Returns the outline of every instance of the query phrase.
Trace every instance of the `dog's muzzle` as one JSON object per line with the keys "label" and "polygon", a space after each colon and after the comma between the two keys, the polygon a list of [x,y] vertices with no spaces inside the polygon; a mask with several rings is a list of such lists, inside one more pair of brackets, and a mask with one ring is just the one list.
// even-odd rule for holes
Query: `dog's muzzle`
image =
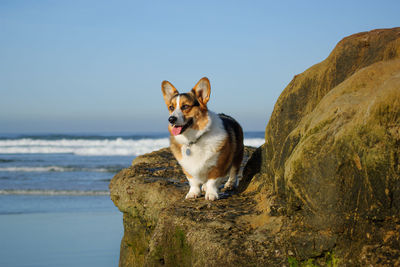
{"label": "dog's muzzle", "polygon": [[170,116],[168,119],[169,123],[173,124],[177,121],[177,117],[173,116]]}
{"label": "dog's muzzle", "polygon": [[[181,134],[193,124],[193,119],[191,118],[188,120],[186,124],[182,125],[175,125],[173,122],[175,122],[176,122],[176,117],[172,116],[170,116],[169,119],[168,119],[171,124],[172,128],[171,129],[171,133],[175,136]],[[174,121],[172,122],[171,122],[171,120]]]}

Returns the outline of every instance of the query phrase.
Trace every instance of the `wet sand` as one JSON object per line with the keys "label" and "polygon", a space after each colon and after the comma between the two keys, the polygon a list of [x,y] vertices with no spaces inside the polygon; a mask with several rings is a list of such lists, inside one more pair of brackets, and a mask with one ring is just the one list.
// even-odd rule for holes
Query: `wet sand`
{"label": "wet sand", "polygon": [[6,214],[0,215],[0,266],[6,266],[10,267],[17,266],[89,266],[118,266],[120,243],[123,234],[122,215],[117,209],[113,211],[42,213]]}

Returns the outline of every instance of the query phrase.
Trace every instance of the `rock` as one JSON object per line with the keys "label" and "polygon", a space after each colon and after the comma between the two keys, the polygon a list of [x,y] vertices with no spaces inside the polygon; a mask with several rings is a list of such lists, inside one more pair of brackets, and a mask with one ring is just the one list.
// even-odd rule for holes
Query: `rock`
{"label": "rock", "polygon": [[[245,176],[244,179],[249,185],[245,192],[265,196],[259,204],[261,213],[268,213],[271,209],[270,198],[275,198],[284,215],[289,217],[289,231],[295,232],[291,248],[295,253],[294,257],[301,261],[313,260],[332,252],[339,258],[343,265],[372,265],[385,262],[390,265],[396,265],[400,256],[399,231],[389,243],[382,238],[400,227],[400,167],[399,163],[400,143],[400,28],[396,28],[356,34],[341,40],[326,60],[312,67],[294,78],[281,95],[276,104],[266,129],[266,142],[259,150],[258,157],[250,160],[248,164],[258,165],[259,172],[252,176]],[[361,255],[371,254],[372,249],[374,256],[360,258]]]}
{"label": "rock", "polygon": [[182,171],[167,148],[136,158],[130,168],[123,170],[114,177],[110,184],[111,198],[124,214],[124,235],[121,245],[120,266],[286,266],[300,264],[312,264],[334,266],[364,266],[373,265],[395,266],[400,264],[400,40],[400,27],[356,34],[341,40],[327,59],[294,78],[279,97],[266,129],[264,145],[256,149],[246,149],[247,160],[237,192],[226,192],[220,200],[211,203],[203,199],[184,200],[188,187]]}
{"label": "rock", "polygon": [[[232,196],[232,192],[226,192],[222,194],[222,199],[212,203],[207,201],[203,198],[190,201],[184,199],[189,187],[186,179],[179,165],[168,148],[163,149],[137,157],[133,162],[131,167],[121,171],[111,180],[110,185],[111,198],[115,204],[124,214],[124,236],[121,243],[120,266],[153,266],[162,265],[173,266],[206,265],[210,260],[216,263],[226,262],[218,259],[223,251],[231,257],[230,262],[240,262],[237,255],[230,251],[224,243],[229,242],[228,238],[222,244],[212,244],[220,239],[222,233],[227,236],[231,236],[233,227],[239,239],[241,230],[235,226],[234,219],[240,215],[250,213],[247,209],[251,206],[251,201],[244,197]],[[243,166],[256,148],[245,147]],[[219,254],[210,253],[215,249],[220,249]]]}

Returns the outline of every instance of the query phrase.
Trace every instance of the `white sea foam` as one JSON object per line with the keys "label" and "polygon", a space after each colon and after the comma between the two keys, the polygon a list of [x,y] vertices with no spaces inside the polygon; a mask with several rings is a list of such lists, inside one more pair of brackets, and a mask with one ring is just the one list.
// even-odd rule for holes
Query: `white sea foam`
{"label": "white sea foam", "polygon": [[57,166],[38,167],[27,167],[23,166],[21,167],[0,167],[0,171],[9,172],[52,172],[50,171],[59,172],[66,171],[66,168],[61,167]]}
{"label": "white sea foam", "polygon": [[[38,139],[24,138],[22,139],[10,139],[0,140],[0,154],[35,154],[64,153],[79,155],[88,155],[92,156],[101,155],[107,156],[122,155],[131,155],[136,156],[140,155],[169,146],[169,142],[168,138],[144,139],[140,139],[136,140],[132,139],[121,139],[123,138],[97,140],[87,139],[64,139],[54,140]],[[245,145],[257,147],[264,143],[264,139],[260,138],[250,138],[244,140]],[[53,169],[47,171],[59,171],[55,166]]]}
{"label": "white sea foam", "polygon": [[6,190],[8,189],[4,190],[0,190],[0,195],[47,195],[54,196],[58,195],[63,196],[105,196],[110,195],[109,191],[90,191],[68,190],[35,190],[37,189],[29,190],[12,189]]}
{"label": "white sea foam", "polygon": [[247,146],[259,147],[260,146],[263,144],[264,144],[265,140],[262,138],[251,138],[247,139],[244,139],[244,145]]}
{"label": "white sea foam", "polygon": [[132,155],[136,156],[156,150],[169,145],[169,141],[168,138],[151,139],[141,139],[137,140],[117,138],[117,139],[92,140],[84,139],[70,139],[48,140],[24,138],[26,139],[4,140],[0,140],[0,154],[10,154],[57,153],[67,153],[79,155],[104,155],[108,156],[117,155]]}
{"label": "white sea foam", "polygon": [[80,171],[101,172],[109,172],[112,170],[105,168],[79,168],[73,167],[53,166],[32,166],[34,167],[28,166],[13,166],[11,167],[0,167],[0,172],[69,172]]}

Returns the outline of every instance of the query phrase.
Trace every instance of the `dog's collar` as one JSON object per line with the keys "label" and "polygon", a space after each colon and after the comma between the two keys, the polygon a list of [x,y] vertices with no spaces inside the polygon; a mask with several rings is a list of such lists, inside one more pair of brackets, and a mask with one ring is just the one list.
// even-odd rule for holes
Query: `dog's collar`
{"label": "dog's collar", "polygon": [[188,144],[189,148],[190,146],[197,143],[203,136],[207,131],[206,131],[203,133],[193,141],[189,142]]}
{"label": "dog's collar", "polygon": [[208,132],[209,131],[206,131],[204,132],[198,137],[193,141],[189,142],[186,146],[186,155],[189,156],[191,155],[191,146],[197,143],[204,135],[204,134]]}

